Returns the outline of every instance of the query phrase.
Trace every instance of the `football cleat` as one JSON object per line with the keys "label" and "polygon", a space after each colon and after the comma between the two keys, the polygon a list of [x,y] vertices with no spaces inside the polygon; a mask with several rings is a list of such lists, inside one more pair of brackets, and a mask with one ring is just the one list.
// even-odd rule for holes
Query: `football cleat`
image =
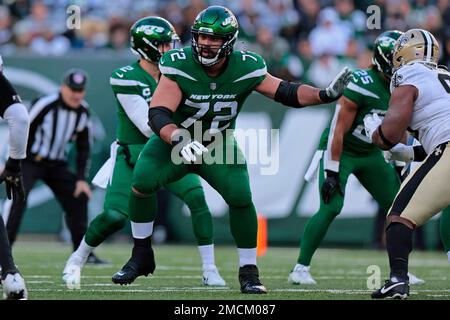
{"label": "football cleat", "polygon": [[298,264],[297,264],[289,275],[288,279],[288,283],[293,284],[299,284],[314,285],[317,283],[316,282],[312,277],[310,273],[310,266],[305,266]]}
{"label": "football cleat", "polygon": [[425,280],[419,278],[413,274],[408,272],[409,282],[410,285],[420,285],[425,284]]}
{"label": "football cleat", "polygon": [[28,295],[24,279],[19,272],[12,273],[6,273],[6,277],[2,278],[3,294],[3,298],[7,300],[28,300]]}
{"label": "football cleat", "polygon": [[397,281],[395,282],[391,280],[386,280],[384,285],[379,289],[373,292],[371,296],[374,299],[406,299],[409,295],[409,286],[408,281]]}
{"label": "football cleat", "polygon": [[81,258],[76,253],[72,253],[72,254],[67,261],[64,269],[62,279],[65,283],[68,289],[72,290],[81,288],[81,271],[83,267],[86,262],[86,259]]}
{"label": "football cleat", "polygon": [[226,284],[224,280],[220,275],[218,270],[216,266],[212,266],[203,270],[203,284],[207,286],[225,286]]}
{"label": "football cleat", "polygon": [[258,269],[256,265],[245,265],[239,268],[239,277],[240,287],[241,293],[250,294],[266,294],[267,290],[264,285],[260,282],[259,277],[259,273]]}
{"label": "football cleat", "polygon": [[142,275],[146,276],[146,277],[154,272],[156,266],[155,265],[154,254],[152,248],[144,248],[135,246],[133,249],[132,256],[128,262],[116,273],[112,277],[112,281],[113,283],[122,285],[127,284],[131,284],[138,277]]}

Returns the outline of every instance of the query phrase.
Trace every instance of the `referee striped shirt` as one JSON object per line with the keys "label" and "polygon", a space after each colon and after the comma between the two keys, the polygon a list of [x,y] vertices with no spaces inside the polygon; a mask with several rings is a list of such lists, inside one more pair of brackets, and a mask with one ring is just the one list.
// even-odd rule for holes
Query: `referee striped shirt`
{"label": "referee striped shirt", "polygon": [[85,179],[88,169],[91,135],[91,124],[87,102],[83,100],[81,104],[78,108],[72,108],[66,105],[63,101],[60,93],[56,93],[39,98],[31,107],[29,112],[30,118],[30,125],[29,138],[27,148],[27,159],[32,161],[59,162],[67,163],[68,152],[71,142],[75,142],[77,150],[77,175],[79,179]]}

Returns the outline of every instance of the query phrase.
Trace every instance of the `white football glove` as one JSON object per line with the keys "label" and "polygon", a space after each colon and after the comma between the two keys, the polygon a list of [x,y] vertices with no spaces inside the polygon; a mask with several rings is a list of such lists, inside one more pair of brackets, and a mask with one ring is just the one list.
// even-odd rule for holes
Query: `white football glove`
{"label": "white football glove", "polygon": [[401,143],[399,143],[389,150],[385,151],[384,154],[386,161],[400,161],[408,163],[409,162],[414,161],[414,150],[413,146],[409,146]]}
{"label": "white football glove", "polygon": [[208,152],[208,149],[202,144],[196,140],[192,140],[187,144],[180,150],[180,155],[186,160],[190,162],[195,162],[197,159],[196,154],[199,156],[203,154],[204,153]]}
{"label": "white football glove", "polygon": [[343,68],[340,72],[335,78],[328,86],[325,90],[327,95],[330,99],[334,99],[334,100],[338,98],[342,95],[344,90],[348,84],[351,79],[352,75],[352,71],[347,67]]}
{"label": "white football glove", "polygon": [[379,114],[367,114],[364,119],[364,123],[365,127],[366,135],[372,143],[372,136],[373,134],[381,124],[382,123],[382,119],[377,115]]}

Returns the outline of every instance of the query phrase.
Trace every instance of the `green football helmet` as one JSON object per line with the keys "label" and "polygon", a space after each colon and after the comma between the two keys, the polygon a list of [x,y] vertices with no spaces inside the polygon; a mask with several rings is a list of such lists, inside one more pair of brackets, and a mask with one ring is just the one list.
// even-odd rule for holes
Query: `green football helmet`
{"label": "green football helmet", "polygon": [[134,23],[130,30],[130,37],[131,49],[135,54],[139,55],[144,59],[150,62],[157,63],[164,52],[161,52],[158,48],[159,45],[163,43],[172,43],[172,47],[173,49],[179,40],[179,38],[172,24],[165,19],[154,16],[150,16],[141,19]]}
{"label": "green football helmet", "polygon": [[[192,37],[191,43],[194,59],[199,63],[205,66],[211,66],[219,62],[223,58],[231,54],[238,35],[238,23],[236,18],[230,10],[221,6],[210,6],[198,14],[191,29]],[[200,34],[203,34],[223,39],[222,45],[217,48],[202,46],[198,44],[198,38]],[[217,50],[215,57],[205,57],[201,55],[202,50]]]}
{"label": "green football helmet", "polygon": [[394,48],[396,41],[403,33],[403,32],[396,30],[391,30],[383,33],[377,37],[374,43],[374,51],[373,55],[372,62],[377,68],[379,72],[383,73],[386,77],[390,79],[393,73],[393,58]]}

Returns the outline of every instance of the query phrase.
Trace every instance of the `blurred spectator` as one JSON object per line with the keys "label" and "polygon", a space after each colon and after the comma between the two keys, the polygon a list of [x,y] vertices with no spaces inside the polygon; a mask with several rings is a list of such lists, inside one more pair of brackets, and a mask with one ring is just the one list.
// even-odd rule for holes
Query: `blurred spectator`
{"label": "blurred spectator", "polygon": [[14,0],[16,1],[12,1],[4,2],[8,4],[11,11],[11,14],[14,18],[19,20],[24,18],[29,15],[30,11],[30,8],[31,0]]}
{"label": "blurred spectator", "polygon": [[3,45],[11,41],[13,36],[11,29],[12,21],[10,13],[10,10],[5,6],[1,5],[0,8],[0,45]]}
{"label": "blurred spectator", "polygon": [[412,9],[406,20],[407,24],[414,27],[428,30],[436,35],[439,30],[441,26],[441,15],[438,8],[435,6],[430,5],[428,0],[416,0],[413,4]]}
{"label": "blurred spectator", "polygon": [[17,44],[22,47],[29,46],[32,51],[38,54],[45,55],[59,55],[67,52],[70,47],[70,43],[68,39],[62,36],[61,34],[65,27],[65,24],[61,23],[61,24],[50,16],[47,6],[42,1],[35,1],[31,7],[31,15],[17,23],[13,29]]}
{"label": "blurred spectator", "polygon": [[387,16],[385,20],[384,27],[385,30],[395,30],[406,31],[410,28],[406,21],[406,18],[410,12],[410,6],[407,0],[386,0],[386,7],[387,11],[386,12]]}
{"label": "blurred spectator", "polygon": [[111,25],[109,28],[109,41],[106,47],[111,49],[118,50],[128,49],[129,47],[129,31],[130,27],[123,23],[118,23]]}
{"label": "blurred spectator", "polygon": [[366,15],[361,11],[355,9],[354,0],[335,0],[335,8],[339,15],[343,28],[347,29],[347,32],[352,36],[358,37],[362,37],[366,28]]}
{"label": "blurred spectator", "polygon": [[317,18],[321,8],[319,2],[316,0],[296,0],[294,3],[295,8],[298,10],[299,16],[298,32],[298,36],[302,38],[307,37],[311,31],[315,28]]}
{"label": "blurred spectator", "polygon": [[100,48],[105,47],[108,42],[108,24],[107,22],[97,18],[87,18],[82,21],[80,32],[79,30],[80,35],[83,40],[83,47],[85,48],[96,49]]}
{"label": "blurred spectator", "polygon": [[339,55],[345,55],[351,36],[347,31],[340,23],[337,12],[331,8],[325,8],[320,12],[318,20],[318,26],[312,30],[309,36],[313,53],[316,56],[320,56],[324,54]]}

